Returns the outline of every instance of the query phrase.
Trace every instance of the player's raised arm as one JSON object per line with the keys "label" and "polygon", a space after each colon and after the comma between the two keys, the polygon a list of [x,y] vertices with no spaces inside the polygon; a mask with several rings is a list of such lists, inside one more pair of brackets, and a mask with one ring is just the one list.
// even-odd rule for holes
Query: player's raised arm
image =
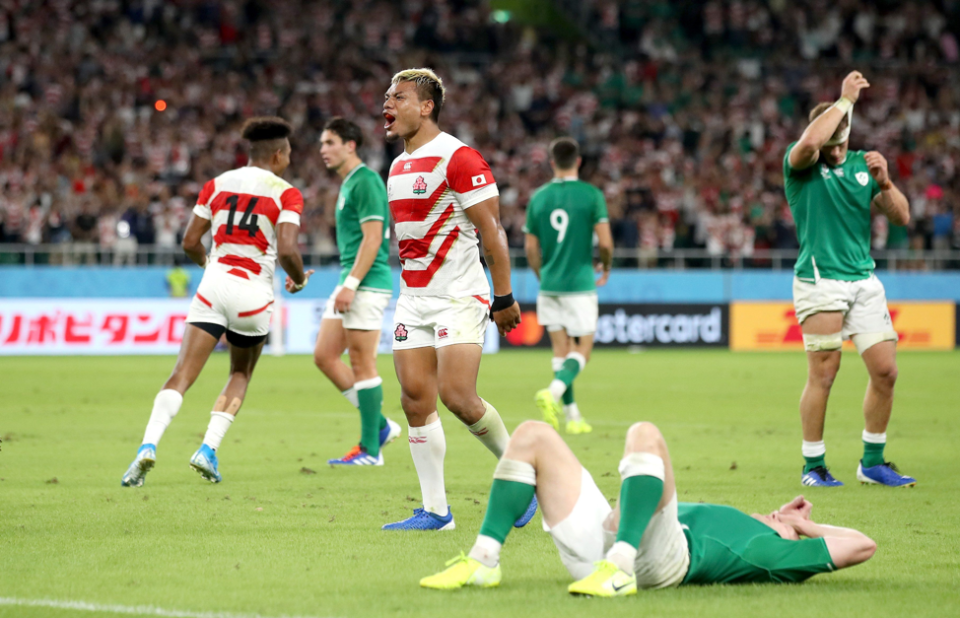
{"label": "player's raised arm", "polygon": [[872,199],[872,205],[882,212],[893,225],[906,226],[910,220],[910,212],[908,200],[904,194],[894,185],[889,176],[887,160],[879,152],[871,151],[864,154],[864,159],[871,174],[879,186],[880,192]]}
{"label": "player's raised arm", "polygon": [[[800,170],[809,167],[818,161],[821,149],[830,142],[841,123],[858,99],[862,89],[870,85],[860,72],[852,71],[843,81],[841,98],[831,107],[812,121],[790,153],[789,160],[790,167],[796,170]],[[840,142],[846,141],[846,136],[837,136]]]}
{"label": "player's raised arm", "polygon": [[510,272],[509,250],[506,235],[500,220],[499,209],[499,197],[497,196],[483,201],[465,210],[466,215],[480,232],[485,260],[490,270],[493,283],[494,297],[492,305],[493,317],[502,335],[514,329],[520,322],[520,311],[518,303],[513,299]]}
{"label": "player's raised arm", "polygon": [[839,527],[816,523],[798,514],[787,515],[781,513],[781,520],[794,528],[798,534],[811,538],[823,538],[825,542],[834,566],[838,569],[849,567],[865,562],[873,556],[877,548],[876,542],[860,531],[850,528]]}
{"label": "player's raised arm", "polygon": [[187,256],[194,262],[201,267],[205,267],[207,259],[206,252],[201,239],[211,228],[211,220],[192,214],[187,228],[182,241],[182,247]]}

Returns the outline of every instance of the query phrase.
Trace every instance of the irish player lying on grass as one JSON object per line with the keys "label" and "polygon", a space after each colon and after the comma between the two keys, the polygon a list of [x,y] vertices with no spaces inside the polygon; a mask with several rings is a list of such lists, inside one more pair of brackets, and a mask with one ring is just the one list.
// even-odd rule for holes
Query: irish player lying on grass
{"label": "irish player lying on grass", "polygon": [[812,504],[800,496],[768,515],[748,515],[730,506],[678,502],[673,471],[667,447],[661,432],[651,423],[635,423],[627,432],[625,454],[619,466],[622,481],[618,504],[614,510],[558,433],[545,422],[527,421],[515,431],[495,473],[486,515],[474,548],[450,562],[448,569],[420,581],[422,587],[448,590],[466,586],[495,587],[501,582],[500,550],[515,520],[524,512],[536,491],[546,529],[553,537],[562,561],[576,581],[567,588],[572,595],[615,596],[635,594],[638,588],[659,588],[690,584],[757,582],[800,582],[816,574],[856,565],[871,558],[877,544],[860,531],[814,523],[810,518]]}

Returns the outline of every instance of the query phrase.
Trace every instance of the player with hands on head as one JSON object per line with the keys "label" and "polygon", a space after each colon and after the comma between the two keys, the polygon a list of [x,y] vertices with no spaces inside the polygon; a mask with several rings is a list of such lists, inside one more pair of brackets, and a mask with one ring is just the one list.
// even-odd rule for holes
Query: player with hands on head
{"label": "player with hands on head", "polygon": [[[401,266],[401,289],[394,320],[394,363],[401,390],[401,402],[409,427],[408,439],[424,502],[409,519],[385,525],[385,530],[451,530],[456,526],[447,502],[443,469],[446,441],[437,410],[437,397],[497,459],[501,458],[510,436],[496,408],[478,396],[476,386],[485,334],[491,316],[502,336],[520,324],[520,309],[512,294],[508,245],[499,215],[499,192],[492,172],[480,153],[438,127],[445,91],[442,80],[429,68],[397,72],[386,94],[383,109],[387,141],[403,141],[404,149],[391,165],[387,186],[388,199],[398,241]],[[524,526],[535,513],[536,501],[531,498],[515,523]],[[493,283],[493,303],[478,248],[480,240]]]}
{"label": "player with hands on head", "polygon": [[[122,486],[143,486],[146,475],[155,465],[157,444],[182,405],[184,394],[195,381],[221,337],[226,335],[230,356],[230,374],[226,385],[215,403],[203,442],[190,460],[190,466],[206,480],[216,483],[221,481],[216,452],[239,411],[269,331],[274,298],[273,271],[278,260],[287,274],[286,288],[291,294],[303,289],[313,271],[304,272],[298,241],[303,201],[302,193],[280,177],[290,164],[290,124],[278,117],[260,117],[247,120],[240,133],[250,145],[248,165],[224,173],[203,185],[183,239],[183,249],[193,262],[206,269],[188,313],[180,350],[173,372],[157,395],[138,454],[122,478]],[[200,240],[209,231],[213,231],[213,245],[209,256]]]}
{"label": "player with hands on head", "polygon": [[794,307],[802,330],[808,365],[808,378],[800,400],[804,465],[800,478],[804,486],[836,487],[843,485],[826,467],[824,425],[828,397],[840,365],[843,340],[852,340],[868,370],[869,378],[864,404],[863,456],[855,474],[862,483],[898,487],[912,486],[917,482],[884,459],[886,432],[891,414],[897,377],[896,344],[899,339],[888,310],[884,288],[873,272],[875,265],[870,255],[872,208],[880,212],[894,225],[908,225],[910,218],[909,201],[890,179],[886,159],[878,152],[849,151],[854,105],[870,84],[859,71],[853,71],[844,78],[840,97],[835,103],[821,102],[810,112],[810,123],[799,140],[788,147],[783,163],[785,193],[795,220],[800,249],[793,286]]}

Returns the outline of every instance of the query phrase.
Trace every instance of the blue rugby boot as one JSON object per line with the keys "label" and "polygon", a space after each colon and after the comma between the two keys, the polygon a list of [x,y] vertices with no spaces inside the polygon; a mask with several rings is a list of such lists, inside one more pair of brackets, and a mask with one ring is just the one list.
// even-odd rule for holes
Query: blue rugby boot
{"label": "blue rugby boot", "polygon": [[916,481],[914,478],[900,474],[898,469],[894,463],[890,462],[885,462],[882,464],[866,468],[862,467],[862,462],[858,465],[857,474],[857,479],[863,484],[875,484],[893,487],[912,487],[916,485]]}
{"label": "blue rugby boot", "polygon": [[125,487],[140,487],[144,485],[146,474],[154,467],[156,460],[156,447],[152,444],[143,444],[140,447],[135,458],[122,478],[121,485]]}
{"label": "blue rugby boot", "polygon": [[380,446],[381,448],[395,440],[400,435],[402,431],[401,425],[386,417],[387,426],[382,429],[379,434]]}
{"label": "blue rugby boot", "polygon": [[384,530],[420,530],[424,531],[433,530],[455,530],[455,523],[452,514],[448,506],[448,514],[443,517],[420,508],[415,509],[412,517],[402,521],[386,524],[381,528]]}
{"label": "blue rugby boot", "polygon": [[341,458],[337,459],[330,459],[327,463],[332,466],[383,466],[384,463],[382,450],[377,457],[372,457],[362,446],[357,445]]}
{"label": "blue rugby boot", "polygon": [[803,486],[818,487],[839,487],[845,484],[832,476],[828,469],[824,466],[818,466],[808,471],[803,473],[801,481]]}
{"label": "blue rugby boot", "polygon": [[213,483],[217,483],[221,482],[222,478],[218,471],[218,461],[214,451],[208,445],[204,444],[194,453],[190,460],[190,467],[201,475],[204,479]]}

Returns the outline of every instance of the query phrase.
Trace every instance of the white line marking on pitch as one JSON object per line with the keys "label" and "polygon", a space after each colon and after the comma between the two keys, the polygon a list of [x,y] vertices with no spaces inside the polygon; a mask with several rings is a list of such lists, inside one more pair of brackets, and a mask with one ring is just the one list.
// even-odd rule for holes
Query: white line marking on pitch
{"label": "white line marking on pitch", "polygon": [[[0,597],[0,606],[42,607],[76,611],[109,613],[148,616],[160,616],[166,618],[271,618],[260,614],[221,612],[204,612],[173,610],[149,606],[130,606],[99,604],[80,601],[65,601],[46,599],[24,599]],[[276,618],[316,618],[303,616],[277,616]]]}

